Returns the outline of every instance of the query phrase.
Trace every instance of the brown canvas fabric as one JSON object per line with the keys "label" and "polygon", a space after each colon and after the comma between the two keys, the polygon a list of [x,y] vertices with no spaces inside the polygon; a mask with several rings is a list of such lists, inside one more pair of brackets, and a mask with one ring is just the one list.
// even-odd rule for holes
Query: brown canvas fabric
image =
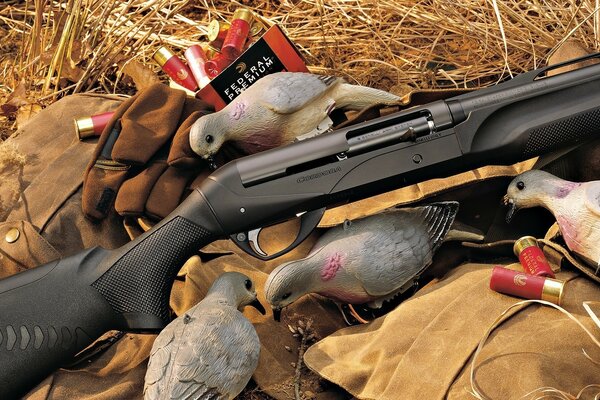
{"label": "brown canvas fabric", "polygon": [[115,96],[78,95],[69,97],[48,107],[0,146],[0,153],[8,146],[15,149],[24,159],[24,163],[1,171],[0,198],[5,199],[10,196],[11,186],[3,184],[16,178],[20,193],[19,200],[6,204],[3,220],[0,224],[3,234],[14,227],[19,231],[18,240],[10,243],[5,240],[5,233],[0,238],[0,275],[6,276],[26,268],[31,268],[61,256],[67,256],[84,248],[99,245],[109,248],[124,244],[128,239],[120,223],[113,218],[99,224],[94,224],[82,218],[80,189],[83,171],[94,149],[94,143],[79,142],[75,134],[73,120],[113,109],[122,102],[122,98]]}
{"label": "brown canvas fabric", "polygon": [[[304,356],[309,367],[327,379],[341,386],[360,399],[418,399],[466,398],[470,389],[470,360],[483,336],[503,311],[521,299],[500,294],[488,289],[492,265],[466,264],[449,273],[445,278],[429,288],[424,289],[390,313],[367,325],[347,328],[337,332],[311,347]],[[517,398],[540,387],[553,387],[576,395],[585,385],[598,383],[600,368],[585,358],[580,349],[585,349],[593,359],[598,359],[600,352],[574,322],[560,312],[547,306],[524,305],[509,312],[503,322],[492,334],[478,359],[476,374],[477,384],[489,398],[500,399]],[[598,333],[598,328],[582,309],[582,301],[600,301],[600,291],[597,285],[568,271],[558,274],[559,279],[567,280],[563,307],[570,311],[592,331]]]}

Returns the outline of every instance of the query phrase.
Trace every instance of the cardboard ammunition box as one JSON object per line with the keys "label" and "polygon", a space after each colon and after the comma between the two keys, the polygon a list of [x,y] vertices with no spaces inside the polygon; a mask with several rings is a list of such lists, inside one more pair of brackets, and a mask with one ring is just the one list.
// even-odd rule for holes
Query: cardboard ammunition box
{"label": "cardboard ammunition box", "polygon": [[208,102],[214,106],[217,111],[224,107],[239,95],[242,91],[250,86],[260,78],[271,73],[284,71],[297,72],[309,72],[301,55],[279,26],[275,25],[270,28],[254,43],[207,85],[196,93],[196,97]]}

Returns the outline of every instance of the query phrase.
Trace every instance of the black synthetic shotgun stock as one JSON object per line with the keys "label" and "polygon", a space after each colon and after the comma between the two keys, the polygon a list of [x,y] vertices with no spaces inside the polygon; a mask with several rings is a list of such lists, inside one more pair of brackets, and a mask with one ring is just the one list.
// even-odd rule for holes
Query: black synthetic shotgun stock
{"label": "black synthetic shotgun stock", "polygon": [[[23,393],[108,330],[157,331],[169,322],[169,294],[176,273],[185,260],[212,241],[229,237],[243,249],[261,259],[270,259],[286,252],[301,242],[317,225],[326,208],[353,201],[435,177],[443,177],[485,165],[505,165],[563,148],[600,136],[600,63],[548,77],[551,69],[586,59],[600,59],[600,53],[566,63],[529,72],[503,83],[446,100],[437,101],[231,162],[216,171],[173,212],[152,229],[121,248],[110,250],[99,248],[88,249],[74,256],[46,264],[0,281],[0,399],[13,398]],[[302,221],[298,236],[288,249],[267,256],[260,248],[256,239],[260,228],[296,217]]]}

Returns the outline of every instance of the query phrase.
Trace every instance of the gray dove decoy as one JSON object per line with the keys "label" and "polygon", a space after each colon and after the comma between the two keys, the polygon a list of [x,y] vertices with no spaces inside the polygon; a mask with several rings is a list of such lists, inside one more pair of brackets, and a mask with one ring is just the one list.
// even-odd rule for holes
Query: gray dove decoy
{"label": "gray dove decoy", "polygon": [[564,180],[544,171],[538,170],[529,170],[515,177],[509,185],[504,200],[509,207],[507,215],[507,223],[511,220],[512,216],[519,209],[541,206],[550,211],[555,217],[561,233],[568,248],[591,265],[597,268],[596,273],[600,267],[600,181],[593,181],[580,183]]}
{"label": "gray dove decoy", "polygon": [[260,342],[255,329],[239,310],[246,305],[253,305],[264,314],[265,310],[257,299],[253,282],[246,275],[236,272],[227,272],[217,278],[203,300],[165,327],[157,337],[152,348],[145,378],[144,399],[232,399],[243,390],[257,367],[260,349]]}
{"label": "gray dove decoy", "polygon": [[[307,257],[280,265],[269,276],[265,285],[266,298],[273,309],[275,318],[282,309],[307,293],[317,293],[341,303],[360,304],[366,303],[373,308],[381,307],[382,303],[410,288],[415,280],[432,262],[433,255],[447,237],[459,207],[458,202],[441,202],[418,207],[394,209],[333,227],[328,230],[320,237]],[[464,238],[457,235],[455,239],[473,239],[466,233]]]}
{"label": "gray dove decoy", "polygon": [[191,147],[195,153],[206,159],[212,157],[226,141],[230,141],[244,153],[250,154],[293,142],[295,138],[314,129],[335,109],[339,108],[357,110],[375,104],[396,105],[400,103],[400,97],[384,91],[368,87],[348,84],[341,78],[297,72],[280,72],[264,76],[246,89],[230,103],[220,111],[200,117],[191,127],[189,138]]}

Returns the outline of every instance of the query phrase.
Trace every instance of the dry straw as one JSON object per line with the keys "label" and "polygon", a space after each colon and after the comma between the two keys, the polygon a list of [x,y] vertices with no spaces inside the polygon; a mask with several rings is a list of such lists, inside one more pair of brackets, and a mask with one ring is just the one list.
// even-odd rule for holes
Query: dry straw
{"label": "dry straw", "polygon": [[401,94],[412,88],[475,87],[491,84],[515,74],[540,66],[557,45],[570,38],[576,38],[591,50],[597,49],[600,29],[599,1],[529,0],[461,0],[445,1],[387,0],[337,0],[324,2],[314,0],[231,2],[202,0],[198,1],[172,0],[70,0],[59,2],[47,0],[9,1],[0,6],[0,35],[19,44],[17,59],[0,60],[0,96],[9,93],[20,82],[24,81],[34,98],[54,99],[56,94],[89,91],[118,92],[121,74],[124,64],[135,61],[159,71],[149,57],[161,43],[181,52],[191,44],[203,40],[207,24],[213,19],[229,20],[235,8],[245,6],[260,14],[265,22],[280,24],[300,49],[314,73],[343,75],[350,81],[394,91]]}

